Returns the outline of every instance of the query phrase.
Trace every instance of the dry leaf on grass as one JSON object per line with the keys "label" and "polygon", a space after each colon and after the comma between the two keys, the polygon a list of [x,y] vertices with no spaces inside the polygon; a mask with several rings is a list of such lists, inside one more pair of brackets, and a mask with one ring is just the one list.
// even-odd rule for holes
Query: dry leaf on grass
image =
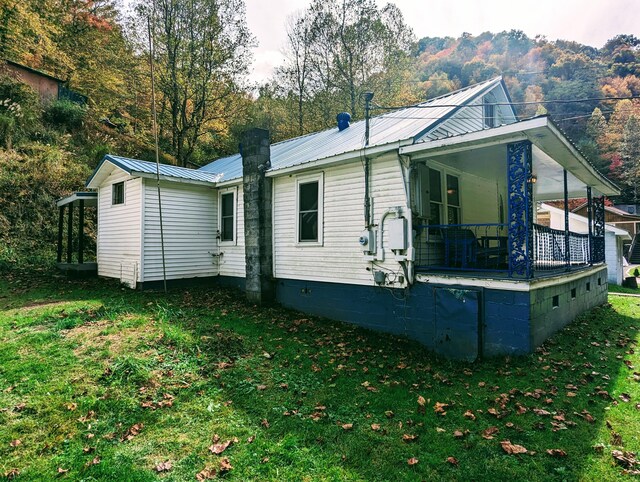
{"label": "dry leaf on grass", "polygon": [[17,447],[21,445],[23,445],[22,444],[21,440],[17,439],[10,441],[10,446],[13,447]]}
{"label": "dry leaf on grass", "polygon": [[121,439],[121,442],[128,441],[132,440],[132,439],[140,433],[144,427],[144,423],[137,423],[139,424],[135,424],[129,428]]}
{"label": "dry leaf on grass", "polygon": [[57,468],[57,473],[61,475],[66,473],[69,472],[69,469],[64,469],[60,467]]}
{"label": "dry leaf on grass", "polygon": [[459,461],[454,457],[451,456],[446,459],[446,461],[450,464],[456,466],[459,464]]}
{"label": "dry leaf on grass", "polygon": [[169,461],[164,461],[166,462],[162,462],[157,465],[156,464],[155,470],[160,473],[161,472],[167,472],[171,470],[172,468],[172,463]]}
{"label": "dry leaf on grass", "polygon": [[342,424],[341,427],[345,430],[351,430],[353,428],[353,424],[351,423],[345,423],[347,424]]}
{"label": "dry leaf on grass", "polygon": [[412,442],[418,439],[418,435],[410,434],[403,434],[402,438],[404,442],[408,443],[411,442]]}
{"label": "dry leaf on grass", "polygon": [[407,463],[410,467],[411,466],[418,464],[419,461],[418,458],[414,457],[407,459]]}
{"label": "dry leaf on grass", "polygon": [[547,448],[546,453],[554,457],[565,457],[568,455],[567,454],[564,450],[560,449],[548,449]]}
{"label": "dry leaf on grass", "polygon": [[382,427],[378,424],[371,424],[371,429],[374,431],[379,431],[381,428]]}
{"label": "dry leaf on grass", "polygon": [[226,458],[221,459],[220,464],[220,471],[223,472],[227,472],[233,469],[233,467],[230,463],[229,459],[225,457]]}
{"label": "dry leaf on grass", "polygon": [[210,452],[216,455],[218,455],[224,452],[228,447],[231,444],[231,440],[228,440],[223,443],[211,445],[209,449]]}
{"label": "dry leaf on grass", "polygon": [[501,441],[501,445],[503,449],[506,453],[510,455],[527,453],[527,449],[521,445],[513,444],[508,440]]}
{"label": "dry leaf on grass", "polygon": [[206,468],[199,472],[196,476],[196,480],[200,482],[207,480],[210,480],[215,478],[217,474],[216,470],[212,468]]}
{"label": "dry leaf on grass", "polygon": [[463,416],[468,419],[472,420],[476,420],[476,416],[475,415],[471,410],[467,410],[464,414]]}
{"label": "dry leaf on grass", "polygon": [[482,437],[488,440],[494,439],[493,435],[497,434],[499,431],[498,427],[492,426],[485,429],[482,433]]}

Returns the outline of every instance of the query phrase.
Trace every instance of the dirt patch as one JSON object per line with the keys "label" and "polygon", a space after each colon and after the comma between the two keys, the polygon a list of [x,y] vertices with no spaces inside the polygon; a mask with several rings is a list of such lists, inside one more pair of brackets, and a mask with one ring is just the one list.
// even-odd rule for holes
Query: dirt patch
{"label": "dirt patch", "polygon": [[86,323],[65,331],[64,334],[65,339],[78,342],[78,346],[74,350],[75,356],[82,356],[89,350],[106,348],[108,346],[110,352],[115,354],[122,353],[133,345],[137,345],[145,336],[146,331],[144,327],[122,328],[112,333],[106,334],[100,334],[107,326],[112,326],[113,322],[108,320],[101,320],[99,321]]}

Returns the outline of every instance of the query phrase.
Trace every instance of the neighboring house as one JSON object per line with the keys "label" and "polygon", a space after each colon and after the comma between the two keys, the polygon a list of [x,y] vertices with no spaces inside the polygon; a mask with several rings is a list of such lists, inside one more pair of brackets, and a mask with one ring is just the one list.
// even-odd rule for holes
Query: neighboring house
{"label": "neighboring house", "polygon": [[[623,249],[624,255],[629,262],[633,264],[640,264],[640,214],[635,213],[635,205],[625,205],[621,206],[605,206],[605,222],[610,225],[625,230],[630,234],[632,240],[625,240]],[[588,208],[586,202],[572,211],[583,216],[587,215]]]}
{"label": "neighboring house", "polygon": [[[607,266],[608,276],[608,282],[614,284],[621,285],[624,277],[624,243],[632,240],[631,236],[627,231],[608,224],[605,224],[605,262]],[[565,224],[565,211],[549,204],[541,203],[538,212],[537,221],[541,224],[547,225],[558,232],[556,249],[560,252],[565,248],[562,241]],[[569,230],[576,233],[588,234],[589,230],[589,222],[588,218],[572,212],[568,213],[569,221]],[[541,218],[545,213],[548,219],[548,223],[543,223]]]}
{"label": "neighboring house", "polygon": [[83,95],[71,90],[66,87],[66,81],[55,77],[40,71],[6,59],[5,63],[1,70],[8,75],[32,87],[39,95],[42,102],[47,102],[62,99],[67,99],[77,103],[84,104],[87,102],[87,97]]}
{"label": "neighboring house", "polygon": [[[371,119],[367,146],[365,120],[348,125],[343,115],[340,127],[269,145],[268,132],[258,129],[247,132],[239,154],[219,159],[197,170],[162,165],[160,169],[166,276],[171,281],[201,277],[245,288],[248,298],[260,303],[273,299],[290,308],[416,339],[443,355],[471,360],[481,356],[528,353],[580,313],[607,301],[607,273],[605,263],[604,196],[618,194],[618,189],[595,170],[547,116],[518,121],[501,77]],[[120,279],[132,286],[162,286],[163,270],[155,164],[106,155],[86,184],[98,192],[98,229],[97,256],[99,275]],[[588,196],[595,216],[592,237],[569,232],[564,253],[548,249],[557,233],[534,222],[535,202]]]}

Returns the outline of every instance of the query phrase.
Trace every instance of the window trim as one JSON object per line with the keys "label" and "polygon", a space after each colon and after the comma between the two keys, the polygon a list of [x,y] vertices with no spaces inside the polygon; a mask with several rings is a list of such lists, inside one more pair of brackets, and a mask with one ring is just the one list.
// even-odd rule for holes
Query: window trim
{"label": "window trim", "polygon": [[[126,190],[125,185],[126,185],[125,181],[121,181],[111,184],[111,206],[116,206],[125,205],[126,203]],[[121,185],[122,187],[122,201],[120,202],[115,202],[116,200],[116,186],[120,186]]]}
{"label": "window trim", "polygon": [[[238,190],[236,186],[228,188],[220,189],[218,192],[218,239],[219,245],[226,246],[233,246],[237,245],[237,236],[238,202]],[[232,194],[233,198],[232,239],[230,240],[222,240],[222,196]]]}
{"label": "window trim", "polygon": [[491,93],[484,95],[482,104],[483,124],[483,128],[490,128],[497,127],[497,110],[496,105],[497,101],[495,97],[496,96]]}
{"label": "window trim", "polygon": [[[296,177],[295,190],[295,245],[300,247],[315,246],[323,246],[324,236],[324,172],[320,172],[312,175],[302,175]],[[318,239],[314,241],[304,241],[300,240],[300,213],[299,209],[300,203],[300,185],[313,182],[318,182]]]}

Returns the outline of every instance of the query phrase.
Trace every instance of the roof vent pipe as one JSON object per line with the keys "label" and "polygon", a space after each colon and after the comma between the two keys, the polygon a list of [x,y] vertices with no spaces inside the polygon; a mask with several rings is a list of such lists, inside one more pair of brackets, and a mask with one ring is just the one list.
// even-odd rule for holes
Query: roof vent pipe
{"label": "roof vent pipe", "polygon": [[346,112],[341,112],[343,113],[339,113],[336,117],[339,131],[342,131],[349,127],[351,118],[350,114]]}

